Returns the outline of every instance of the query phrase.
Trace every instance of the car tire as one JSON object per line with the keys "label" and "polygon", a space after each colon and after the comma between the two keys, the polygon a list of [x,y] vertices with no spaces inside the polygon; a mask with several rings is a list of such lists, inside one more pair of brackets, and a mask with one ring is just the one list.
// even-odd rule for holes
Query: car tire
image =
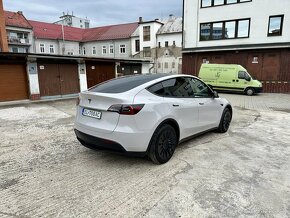
{"label": "car tire", "polygon": [[219,126],[217,130],[217,132],[222,133],[224,133],[228,131],[232,118],[232,113],[231,111],[228,107],[224,109],[220,122]]}
{"label": "car tire", "polygon": [[245,94],[249,96],[251,96],[255,94],[255,90],[252,88],[248,88],[245,90]]}
{"label": "car tire", "polygon": [[149,150],[148,155],[154,163],[159,164],[163,164],[169,161],[173,155],[174,152],[178,142],[177,135],[177,134],[175,130],[171,125],[165,124],[156,129],[151,139],[149,146]]}

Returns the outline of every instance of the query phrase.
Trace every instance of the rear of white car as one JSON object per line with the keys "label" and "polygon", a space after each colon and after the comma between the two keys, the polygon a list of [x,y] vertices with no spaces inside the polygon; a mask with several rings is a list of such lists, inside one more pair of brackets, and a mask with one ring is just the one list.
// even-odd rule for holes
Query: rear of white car
{"label": "rear of white car", "polygon": [[[141,156],[148,154],[154,162],[163,163],[170,159],[178,142],[185,140],[192,136],[209,130],[216,129],[221,125],[221,119],[226,106],[231,112],[231,107],[225,99],[221,99],[212,95],[207,98],[203,98],[196,96],[196,98],[182,97],[169,97],[155,93],[159,86],[165,86],[173,80],[185,80],[185,75],[145,75],[113,80],[95,87],[87,91],[80,93],[75,124],[75,132],[78,139],[81,143],[87,147],[92,148],[106,149],[121,152],[138,154]],[[162,144],[160,152],[164,155],[163,159],[156,159],[154,149],[152,150],[152,144]],[[186,76],[186,80],[192,79],[199,81],[196,77]],[[182,87],[186,91],[190,88]],[[158,136],[162,133],[164,136]],[[165,155],[163,149],[167,152]],[[172,149],[167,146],[172,146]]]}
{"label": "rear of white car", "polygon": [[135,96],[144,89],[137,87],[127,91],[119,93],[103,93],[91,91],[80,93],[79,98],[79,104],[77,107],[77,112],[75,124],[75,131],[78,138],[84,145],[91,147],[107,149],[122,152],[130,152],[136,154],[145,155],[151,137],[153,133],[153,128],[161,117],[155,110],[157,105],[160,106],[162,98],[153,95],[149,93],[149,100],[145,98],[137,102],[135,101]]}

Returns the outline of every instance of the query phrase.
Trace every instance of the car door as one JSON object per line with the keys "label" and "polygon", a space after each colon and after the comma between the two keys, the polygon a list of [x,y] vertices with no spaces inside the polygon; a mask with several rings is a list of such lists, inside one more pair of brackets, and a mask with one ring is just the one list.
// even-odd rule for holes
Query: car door
{"label": "car door", "polygon": [[194,99],[196,100],[198,107],[198,122],[199,132],[202,132],[213,128],[218,127],[220,120],[222,112],[222,105],[219,98],[214,98],[213,92],[211,91],[205,83],[200,80],[196,78],[188,78],[189,81],[194,93]]}
{"label": "car door", "polygon": [[198,133],[198,105],[196,99],[194,98],[194,94],[190,84],[187,78],[183,77],[177,77],[172,79],[166,80],[162,82],[163,90],[163,95],[165,100],[171,109],[172,113],[179,125],[180,129],[180,139],[182,139]]}
{"label": "car door", "polygon": [[251,78],[247,72],[243,71],[239,71],[238,74],[238,79],[236,84],[236,88],[241,91],[242,91],[247,87],[249,86],[251,79]]}

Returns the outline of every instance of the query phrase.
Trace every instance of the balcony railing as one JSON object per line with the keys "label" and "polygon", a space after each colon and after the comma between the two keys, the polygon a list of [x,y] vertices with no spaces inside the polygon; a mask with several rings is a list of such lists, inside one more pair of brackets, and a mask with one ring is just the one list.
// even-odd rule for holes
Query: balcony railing
{"label": "balcony railing", "polygon": [[29,39],[20,38],[12,37],[8,37],[8,43],[13,44],[30,44],[30,43]]}

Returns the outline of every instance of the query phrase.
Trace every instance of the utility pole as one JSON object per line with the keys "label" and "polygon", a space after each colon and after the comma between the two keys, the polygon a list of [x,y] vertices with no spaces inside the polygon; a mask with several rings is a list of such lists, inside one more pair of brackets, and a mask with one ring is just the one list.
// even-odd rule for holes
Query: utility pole
{"label": "utility pole", "polygon": [[4,1],[0,0],[0,52],[9,52],[8,45],[6,29],[5,20],[5,16],[3,6],[3,2]]}

